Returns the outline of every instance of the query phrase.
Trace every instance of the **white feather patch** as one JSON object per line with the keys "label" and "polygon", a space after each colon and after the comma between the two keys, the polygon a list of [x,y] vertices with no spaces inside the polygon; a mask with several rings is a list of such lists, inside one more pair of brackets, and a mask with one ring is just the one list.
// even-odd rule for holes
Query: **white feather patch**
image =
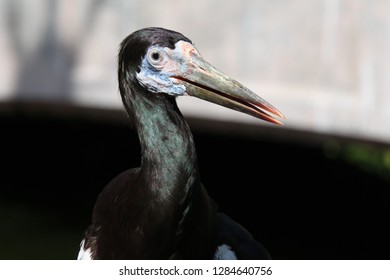
{"label": "white feather patch", "polygon": [[230,246],[226,245],[227,244],[223,244],[219,246],[218,246],[216,251],[214,255],[214,260],[237,260],[237,257],[235,253]]}
{"label": "white feather patch", "polygon": [[91,249],[89,248],[85,249],[84,244],[85,244],[85,240],[83,239],[80,245],[80,250],[78,255],[77,260],[92,260],[91,255]]}

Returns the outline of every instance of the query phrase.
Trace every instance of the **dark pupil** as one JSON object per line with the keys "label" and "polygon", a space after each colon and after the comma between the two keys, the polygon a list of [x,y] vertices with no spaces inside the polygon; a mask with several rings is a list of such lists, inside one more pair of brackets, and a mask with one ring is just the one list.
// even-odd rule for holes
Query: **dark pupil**
{"label": "dark pupil", "polygon": [[158,60],[160,58],[160,54],[156,52],[152,53],[152,56],[153,60]]}

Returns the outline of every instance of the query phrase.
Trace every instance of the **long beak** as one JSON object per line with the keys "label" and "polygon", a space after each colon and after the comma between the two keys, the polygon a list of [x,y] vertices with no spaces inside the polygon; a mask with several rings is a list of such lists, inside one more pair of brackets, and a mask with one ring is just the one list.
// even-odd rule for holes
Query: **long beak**
{"label": "long beak", "polygon": [[206,61],[200,56],[196,54],[192,54],[188,59],[187,70],[179,76],[174,76],[173,78],[177,79],[186,86],[186,94],[197,97],[220,105],[234,110],[239,111],[263,120],[276,124],[282,125],[282,123],[273,116],[279,117],[283,119],[285,118],[283,114],[270,104],[240,83],[223,73]]}

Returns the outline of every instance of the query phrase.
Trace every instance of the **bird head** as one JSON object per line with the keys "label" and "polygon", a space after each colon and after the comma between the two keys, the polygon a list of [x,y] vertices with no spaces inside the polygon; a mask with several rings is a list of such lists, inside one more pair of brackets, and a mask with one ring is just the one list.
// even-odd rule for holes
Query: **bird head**
{"label": "bird head", "polygon": [[164,94],[173,97],[187,95],[203,99],[275,124],[283,124],[276,118],[284,118],[283,114],[262,98],[237,81],[220,71],[204,59],[189,39],[177,32],[160,28],[145,28],[137,31],[128,36],[122,43],[119,58],[119,79],[125,79],[135,84],[149,94]]}

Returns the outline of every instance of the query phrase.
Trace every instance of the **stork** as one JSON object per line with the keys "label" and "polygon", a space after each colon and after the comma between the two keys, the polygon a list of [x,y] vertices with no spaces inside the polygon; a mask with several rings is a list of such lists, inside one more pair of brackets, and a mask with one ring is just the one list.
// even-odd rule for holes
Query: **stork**
{"label": "stork", "polygon": [[115,177],[100,193],[93,210],[92,223],[86,231],[81,243],[78,259],[269,259],[270,255],[265,247],[254,239],[250,233],[239,224],[220,211],[201,183],[194,140],[191,132],[176,104],[176,96],[194,96],[275,124],[282,124],[277,118],[285,118],[279,111],[256,94],[238,82],[226,75],[204,60],[189,39],[177,32],[161,28],[145,28],[132,33],[121,42],[118,58],[118,80],[120,94],[125,108],[138,134],[142,154],[140,167],[127,170]]}

